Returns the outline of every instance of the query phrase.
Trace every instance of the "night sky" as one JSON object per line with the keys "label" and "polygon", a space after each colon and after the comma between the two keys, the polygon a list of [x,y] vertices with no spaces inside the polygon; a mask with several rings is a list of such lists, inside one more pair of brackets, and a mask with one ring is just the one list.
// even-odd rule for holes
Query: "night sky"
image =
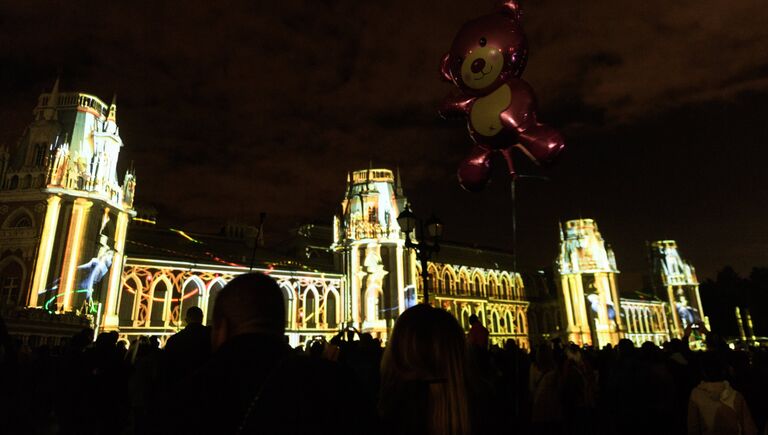
{"label": "night sky", "polygon": [[[138,177],[137,204],[157,207],[161,220],[184,222],[189,230],[214,229],[231,216],[254,222],[260,211],[267,211],[266,242],[280,241],[286,228],[303,221],[329,221],[340,205],[347,170],[398,166],[417,215],[435,213],[445,222],[447,239],[511,250],[511,205],[507,178],[498,170],[491,185],[478,195],[460,190],[454,169],[471,144],[463,122],[443,122],[435,113],[439,102],[453,88],[438,77],[438,63],[462,22],[493,10],[493,0],[356,1],[216,2],[201,0],[182,2],[1,2],[0,22],[0,143],[14,144],[29,121],[38,93],[49,90],[59,72],[62,90],[83,90],[109,102],[114,91],[118,94],[118,120],[125,145],[121,155],[121,172],[133,160]],[[524,173],[547,175],[552,181],[521,180],[517,188],[519,264],[526,268],[549,267],[557,254],[557,220],[592,216],[617,254],[622,292],[638,289],[645,269],[645,241],[673,237],[704,279],[724,265],[732,265],[740,272],[768,264],[767,204],[768,146],[768,14],[763,0],[600,1],[528,0],[522,3],[531,56],[524,77],[534,88],[541,104],[540,119],[563,130],[569,147],[554,168],[543,171],[516,158]]]}

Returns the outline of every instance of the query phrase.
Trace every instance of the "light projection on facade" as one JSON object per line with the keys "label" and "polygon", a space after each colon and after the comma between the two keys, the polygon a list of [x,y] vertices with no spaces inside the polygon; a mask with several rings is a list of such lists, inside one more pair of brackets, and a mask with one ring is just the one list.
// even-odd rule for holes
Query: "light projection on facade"
{"label": "light projection on facade", "polygon": [[[348,174],[341,212],[325,230],[317,248],[329,256],[322,270],[310,268],[295,256],[263,268],[247,268],[230,252],[217,252],[197,236],[169,227],[168,232],[201,250],[195,261],[172,246],[154,246],[153,254],[130,256],[126,254],[128,224],[136,214],[133,208],[136,178],[129,169],[120,183],[117,176],[118,155],[123,144],[119,134],[116,102],[107,105],[98,98],[81,92],[59,92],[58,80],[51,92],[40,95],[30,124],[15,147],[0,149],[0,307],[31,307],[59,313],[85,313],[99,330],[118,330],[123,337],[150,334],[165,337],[181,329],[184,310],[198,305],[209,319],[216,293],[233,277],[254,269],[272,275],[284,291],[287,335],[293,346],[320,336],[329,338],[348,326],[385,340],[399,313],[423,300],[424,284],[415,254],[405,248],[405,238],[396,219],[407,204],[399,174],[387,169],[363,169]],[[646,340],[658,343],[681,334],[687,326],[704,318],[694,269],[681,258],[674,241],[661,241],[650,244],[656,300],[619,299],[616,278],[618,271],[612,251],[606,245],[593,219],[569,220],[561,231],[560,254],[557,261],[559,300],[537,306],[544,327],[536,332],[543,337],[560,336],[577,344],[602,346],[626,336],[639,344]],[[521,275],[504,266],[514,263],[508,253],[441,242],[441,250],[427,265],[432,303],[452,313],[467,330],[469,315],[476,314],[489,329],[491,342],[499,345],[512,338],[523,348],[529,348],[528,303]],[[136,219],[135,225],[156,225],[155,217]],[[143,245],[132,239],[132,250]]]}
{"label": "light projection on facade", "polygon": [[652,284],[656,296],[668,303],[670,308],[672,334],[677,337],[681,337],[687,326],[706,320],[701,303],[699,292],[699,284],[694,268],[681,258],[675,240],[660,240],[650,244],[650,255],[652,266]]}
{"label": "light projection on facade", "polygon": [[291,344],[295,346],[317,336],[330,337],[337,333],[343,322],[342,314],[344,281],[343,275],[335,274],[230,266],[218,264],[206,264],[154,259],[128,258],[122,273],[123,284],[119,304],[119,324],[116,328],[124,335],[158,335],[163,337],[173,333],[182,327],[183,312],[194,305],[203,309],[205,324],[211,318],[216,294],[235,276],[252,271],[266,273],[275,279],[283,291],[286,314],[286,334]]}
{"label": "light projection on facade", "polygon": [[[26,296],[19,304],[62,312],[103,313],[104,325],[116,325],[117,298],[120,285],[120,269],[111,266],[123,263],[125,239],[128,221],[133,212],[135,177],[132,171],[127,171],[121,185],[117,176],[117,164],[122,142],[117,124],[117,108],[115,98],[109,106],[95,96],[77,92],[60,92],[58,79],[51,92],[41,94],[33,111],[33,120],[15,147],[0,151],[0,173],[2,202],[12,209],[11,213],[24,213],[31,216],[28,232],[0,233],[1,245],[12,248],[4,251],[2,261],[16,261],[24,267],[21,284]],[[30,248],[13,251],[16,246]],[[3,269],[0,274],[5,279]]]}
{"label": "light projection on facade", "polygon": [[622,335],[623,328],[615,275],[619,273],[612,250],[606,246],[594,220],[590,219],[567,220],[564,231],[560,228],[560,254],[557,260],[560,290],[567,322],[568,340],[581,345],[603,346],[608,343],[617,344]]}
{"label": "light projection on facade", "polygon": [[348,175],[345,197],[342,201],[342,215],[334,218],[334,242],[332,248],[340,253],[348,281],[346,315],[349,325],[366,332],[385,338],[395,319],[405,309],[406,287],[415,281],[414,257],[406,251],[397,218],[406,201],[400,183],[391,170],[383,169],[358,170]]}

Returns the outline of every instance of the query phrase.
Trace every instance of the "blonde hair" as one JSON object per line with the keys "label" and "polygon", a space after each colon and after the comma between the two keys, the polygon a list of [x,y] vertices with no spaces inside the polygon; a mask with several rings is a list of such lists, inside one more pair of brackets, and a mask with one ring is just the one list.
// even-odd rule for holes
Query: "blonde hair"
{"label": "blonde hair", "polygon": [[412,307],[402,313],[396,322],[382,359],[381,370],[381,386],[379,411],[383,418],[392,417],[397,413],[398,406],[402,406],[407,397],[401,397],[405,384],[416,383],[426,390],[426,409],[422,409],[418,416],[424,415],[424,425],[431,434],[449,434],[462,435],[470,433],[470,416],[465,378],[465,366],[466,358],[464,333],[455,318],[449,312],[423,304]]}

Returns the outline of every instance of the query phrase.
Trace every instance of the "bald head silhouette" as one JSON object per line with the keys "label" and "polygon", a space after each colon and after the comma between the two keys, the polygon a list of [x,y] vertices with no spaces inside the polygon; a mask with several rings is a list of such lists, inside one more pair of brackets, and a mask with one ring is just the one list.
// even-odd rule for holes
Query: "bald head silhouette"
{"label": "bald head silhouette", "polygon": [[230,281],[219,293],[215,299],[213,311],[213,343],[216,348],[229,339],[237,335],[253,333],[272,335],[283,335],[285,328],[285,310],[282,292],[276,281],[263,273],[247,273],[239,276]]}

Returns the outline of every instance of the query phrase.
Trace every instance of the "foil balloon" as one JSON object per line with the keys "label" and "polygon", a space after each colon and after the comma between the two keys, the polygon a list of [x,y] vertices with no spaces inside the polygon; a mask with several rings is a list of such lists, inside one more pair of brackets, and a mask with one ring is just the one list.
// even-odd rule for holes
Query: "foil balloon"
{"label": "foil balloon", "polygon": [[520,9],[517,1],[509,0],[502,3],[498,11],[465,23],[456,36],[448,53],[444,55],[441,64],[441,74],[444,79],[453,83],[457,87],[441,105],[440,114],[445,119],[466,118],[470,135],[475,145],[459,165],[458,174],[460,185],[470,191],[480,191],[486,184],[490,176],[491,155],[498,152],[504,157],[510,176],[516,177],[511,150],[516,147],[537,164],[546,164],[552,162],[565,146],[563,138],[559,132],[537,121],[535,96],[531,87],[520,77],[527,63],[527,42],[520,24]]}

